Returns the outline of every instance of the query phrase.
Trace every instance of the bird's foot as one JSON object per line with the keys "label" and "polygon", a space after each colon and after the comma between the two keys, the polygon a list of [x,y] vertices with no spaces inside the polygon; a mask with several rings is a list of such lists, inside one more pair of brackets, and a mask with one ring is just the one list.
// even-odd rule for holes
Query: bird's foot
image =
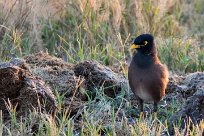
{"label": "bird's foot", "polygon": [[141,121],[143,116],[143,112],[140,112],[139,121],[140,123]]}
{"label": "bird's foot", "polygon": [[154,120],[158,119],[157,118],[157,112],[154,112]]}
{"label": "bird's foot", "polygon": [[156,129],[157,125],[157,112],[154,112],[154,126]]}

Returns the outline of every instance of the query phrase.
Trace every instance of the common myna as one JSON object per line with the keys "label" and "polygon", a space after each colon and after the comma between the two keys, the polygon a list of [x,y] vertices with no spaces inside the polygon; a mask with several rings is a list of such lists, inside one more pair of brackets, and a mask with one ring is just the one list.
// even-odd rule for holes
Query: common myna
{"label": "common myna", "polygon": [[159,59],[157,55],[157,49],[154,41],[154,37],[150,34],[142,34],[135,39],[134,42],[130,48],[131,49],[136,49],[136,53],[134,55],[129,67],[128,74],[128,76],[130,87],[133,92],[139,100],[140,108],[140,119],[141,119],[143,112],[143,102],[149,102],[154,104],[154,117],[156,118],[157,107],[157,103],[162,99],[165,94],[165,90],[168,82],[168,70],[166,66],[167,65],[162,64]]}

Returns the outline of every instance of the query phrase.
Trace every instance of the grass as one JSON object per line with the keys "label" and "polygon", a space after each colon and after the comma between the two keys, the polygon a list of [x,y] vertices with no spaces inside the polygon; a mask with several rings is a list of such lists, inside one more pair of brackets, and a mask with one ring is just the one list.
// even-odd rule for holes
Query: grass
{"label": "grass", "polygon": [[[151,0],[144,1],[140,0],[135,1],[129,0],[98,0],[97,3],[93,0],[76,0],[55,1],[52,3],[47,3],[31,0],[32,1],[22,0],[18,4],[16,0],[11,1],[1,0],[0,5],[0,61],[7,61],[14,57],[22,57],[25,55],[41,51],[47,51],[51,54],[61,58],[70,63],[75,63],[86,60],[96,60],[105,65],[112,66],[117,66],[121,68],[123,73],[127,76],[127,69],[125,63],[126,59],[130,56],[129,47],[134,38],[141,33],[152,33],[155,37],[160,60],[167,65],[170,71],[182,72],[185,73],[199,71],[204,71],[204,30],[202,26],[204,12],[203,11],[204,4],[202,0],[194,1],[187,1],[173,0],[169,3],[162,1],[155,2]],[[7,105],[12,119],[9,125],[2,122],[2,112],[0,112],[0,134],[10,135],[14,134],[21,135],[27,135],[33,133],[30,129],[34,126],[38,128],[37,135],[67,135],[69,136],[78,134],[83,135],[99,135],[104,132],[107,135],[122,135],[126,134],[133,135],[149,135],[156,132],[159,133],[166,132],[168,126],[166,122],[179,106],[174,103],[170,104],[176,108],[168,109],[158,109],[167,113],[167,118],[162,117],[158,117],[160,121],[158,131],[151,127],[152,117],[147,118],[139,123],[136,117],[138,112],[136,107],[130,103],[130,98],[122,94],[115,99],[111,99],[105,96],[99,87],[98,93],[94,100],[89,100],[83,110],[76,114],[81,118],[80,123],[77,117],[70,117],[67,110],[63,109],[61,113],[52,116],[48,113],[42,113],[39,111],[30,112],[29,116],[20,120],[16,120],[15,106]],[[201,135],[202,131],[201,126],[195,126],[190,130],[188,127],[190,135]],[[57,95],[58,101],[58,105],[61,109],[64,96]],[[184,135],[180,132],[178,126],[175,129],[177,135]],[[130,116],[133,114],[135,117],[130,122]]]}
{"label": "grass", "polygon": [[188,38],[178,38],[170,37],[170,38],[160,41],[160,45],[158,47],[159,51],[158,51],[161,61],[165,63],[171,71],[175,71],[179,72],[180,71],[184,71],[185,73],[197,71],[203,71],[204,66],[203,65],[204,51],[203,49],[199,47],[198,43],[199,42],[194,39]]}
{"label": "grass", "polygon": [[[184,72],[202,71],[204,69],[203,62],[204,58],[203,56],[204,48],[203,50],[202,32],[197,33],[201,26],[199,22],[193,22],[193,20],[198,20],[202,14],[201,10],[199,6],[201,2],[195,3],[196,2],[190,3],[195,6],[193,10],[196,17],[193,18],[182,9],[187,4],[178,0],[174,0],[170,3],[160,2],[154,2],[150,0],[133,2],[129,0],[122,1],[118,0],[112,1],[100,1],[96,4],[94,0],[85,0],[83,1],[76,1],[64,2],[60,9],[56,14],[52,14],[46,18],[36,11],[33,13],[25,7],[29,7],[29,2],[26,6],[25,3],[15,6],[15,2],[8,10],[5,4],[1,5],[3,9],[1,12],[1,25],[0,29],[1,35],[1,46],[0,55],[2,60],[7,60],[13,57],[19,57],[42,50],[46,50],[51,54],[55,55],[62,58],[67,62],[76,63],[79,61],[90,60],[96,60],[106,65],[113,65],[124,61],[130,54],[128,50],[130,44],[137,35],[143,33],[152,33],[158,40],[156,41],[159,48],[159,55],[162,61],[167,64],[170,70],[178,70]],[[37,18],[33,21],[29,21],[29,18],[35,13]],[[23,18],[15,18],[11,22],[11,18],[16,14]],[[186,32],[187,27],[186,24],[190,24],[191,29]],[[22,11],[16,13],[16,9],[21,7]],[[190,18],[185,21],[182,20],[187,16]],[[39,5],[33,8],[39,8]],[[17,25],[19,21],[21,25]]]}
{"label": "grass", "polygon": [[[19,120],[15,120],[17,119],[15,109],[15,107],[9,106],[8,109],[12,118],[5,126],[2,122],[0,125],[0,133],[4,135],[10,135],[14,134],[21,135],[30,135],[34,133],[37,135],[47,135],[51,136],[56,135],[64,135],[68,136],[79,135],[89,135],[94,136],[101,135],[105,133],[108,136],[117,135],[150,135],[154,134],[158,135],[167,133],[168,127],[167,120],[161,117],[163,116],[158,116],[159,121],[157,124],[157,130],[153,124],[153,114],[148,117],[142,119],[142,121],[138,121],[139,118],[128,115],[128,109],[134,109],[134,112],[138,112],[134,105],[130,105],[130,100],[125,98],[121,95],[114,99],[111,99],[103,94],[99,89],[96,96],[93,100],[89,101],[83,109],[73,116],[69,116],[68,109],[64,109],[59,113],[52,115],[48,113],[43,113],[39,111],[35,110],[26,117],[23,117]],[[194,126],[193,129],[187,128],[189,135],[202,135],[202,130],[201,126]],[[168,110],[165,108],[159,108],[159,111],[165,110],[166,114],[173,114],[169,112],[175,112],[177,109]],[[185,131],[179,131],[179,127],[175,127],[176,135],[183,135]],[[59,106],[62,104],[60,99],[58,102]],[[175,103],[172,102],[170,106],[175,106]],[[2,121],[2,112],[1,114],[0,121]]]}

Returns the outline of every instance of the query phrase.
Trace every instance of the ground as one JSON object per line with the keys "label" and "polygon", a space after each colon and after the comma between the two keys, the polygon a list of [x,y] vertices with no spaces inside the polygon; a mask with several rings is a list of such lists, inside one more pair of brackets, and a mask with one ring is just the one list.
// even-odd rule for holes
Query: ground
{"label": "ground", "polygon": [[[11,122],[3,127],[3,133],[7,134],[5,127],[9,124],[13,124],[13,119],[11,115],[11,110],[15,110],[16,123],[19,122],[23,114],[23,119],[26,120],[30,116],[29,111],[40,113],[44,115],[38,115],[37,118],[41,118],[44,116],[53,116],[56,127],[62,123],[60,116],[65,116],[68,120],[72,120],[75,127],[70,131],[73,133],[88,133],[89,126],[85,123],[90,123],[98,128],[98,134],[107,134],[112,132],[108,129],[114,128],[117,135],[121,135],[129,133],[128,130],[134,130],[136,134],[140,134],[142,132],[148,133],[150,132],[137,128],[144,123],[148,123],[149,129],[156,129],[150,133],[152,133],[157,131],[156,128],[152,128],[151,122],[152,118],[152,108],[151,104],[145,104],[145,111],[144,122],[138,122],[138,101],[130,90],[127,80],[123,74],[118,71],[114,71],[107,67],[95,61],[87,61],[76,64],[69,64],[60,59],[41,52],[39,53],[27,56],[20,60],[16,59],[6,63],[2,63],[0,67],[1,85],[0,83],[1,93],[1,105],[1,109],[4,109],[2,114],[3,122]],[[204,113],[203,109],[204,101],[204,92],[203,88],[204,84],[204,73],[200,72],[179,76],[175,74],[170,77],[170,81],[167,88],[165,97],[160,103],[158,115],[158,128],[161,132],[156,132],[161,134],[172,134],[179,130],[173,130],[173,125],[176,125],[176,129],[178,128],[181,133],[189,133],[196,130],[189,129],[196,125],[202,123]],[[36,119],[35,118],[35,123],[30,126],[32,128],[29,133],[39,133],[42,122]],[[201,134],[203,128],[200,127],[196,128],[197,134]],[[162,126],[166,121],[168,125],[166,127]],[[186,123],[187,120],[191,120],[190,123]],[[126,130],[120,130],[122,126]],[[10,108],[14,105],[14,109]],[[123,126],[125,122],[127,126]],[[4,87],[9,85],[10,87]]]}

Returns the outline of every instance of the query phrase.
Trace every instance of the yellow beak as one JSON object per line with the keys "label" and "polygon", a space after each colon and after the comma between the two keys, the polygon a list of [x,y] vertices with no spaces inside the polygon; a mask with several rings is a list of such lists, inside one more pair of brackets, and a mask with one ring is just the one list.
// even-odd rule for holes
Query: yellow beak
{"label": "yellow beak", "polygon": [[140,46],[135,44],[132,44],[130,48],[131,49],[135,49],[140,48]]}

